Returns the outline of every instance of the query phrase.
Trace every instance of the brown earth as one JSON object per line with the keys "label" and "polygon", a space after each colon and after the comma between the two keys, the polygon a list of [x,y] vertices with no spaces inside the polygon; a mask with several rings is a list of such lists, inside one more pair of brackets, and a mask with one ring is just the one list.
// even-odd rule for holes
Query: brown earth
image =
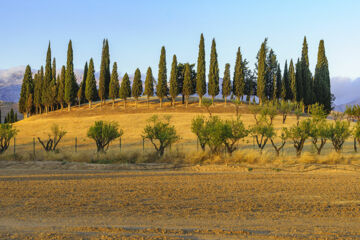
{"label": "brown earth", "polygon": [[[182,168],[167,165],[162,168],[173,168],[173,170],[158,170],[160,165],[127,166],[128,171],[118,165],[96,165],[96,168],[84,163],[31,163],[20,166],[15,163],[2,162],[0,170],[0,239],[7,239],[239,239],[360,239],[360,176],[359,166],[298,165],[281,169],[252,168],[241,166],[198,166]],[[112,166],[121,170],[110,170]],[[71,167],[66,164],[79,164]]]}

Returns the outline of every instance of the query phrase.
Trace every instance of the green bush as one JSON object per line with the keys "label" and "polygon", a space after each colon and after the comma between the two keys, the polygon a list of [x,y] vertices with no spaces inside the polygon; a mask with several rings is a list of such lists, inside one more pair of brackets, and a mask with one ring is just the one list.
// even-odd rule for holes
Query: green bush
{"label": "green bush", "polygon": [[287,134],[292,141],[296,151],[296,156],[300,156],[304,146],[305,141],[310,137],[310,135],[312,127],[312,123],[311,119],[307,119],[302,121],[301,121],[297,124],[293,126],[288,130]]}
{"label": "green bush", "polygon": [[208,141],[208,134],[206,130],[206,122],[204,117],[202,116],[196,116],[192,121],[191,127],[191,131],[197,136],[200,146],[203,151],[205,151],[205,148]]}
{"label": "green bush", "polygon": [[309,136],[311,137],[313,146],[314,146],[318,154],[320,155],[323,148],[326,143],[326,142],[330,137],[329,125],[325,119],[321,120],[317,119],[318,120],[312,121],[312,125]]}
{"label": "green bush", "polygon": [[118,130],[118,125],[116,122],[112,122],[96,121],[94,125],[90,127],[87,133],[87,136],[95,141],[97,148],[97,152],[101,152],[103,153],[108,149],[110,142],[122,136],[123,135],[123,131],[122,129]]}
{"label": "green bush", "polygon": [[293,105],[290,101],[281,100],[279,108],[279,111],[282,115],[282,123],[285,124],[286,119],[289,113],[292,111]]}
{"label": "green bush", "polygon": [[[270,139],[273,147],[275,149],[277,156],[279,156],[281,151],[285,145],[288,138],[288,132],[287,128],[282,128],[281,134],[278,137],[277,134],[273,133]],[[279,145],[276,145],[274,141],[274,138],[280,138],[281,141]]]}
{"label": "green bush", "polygon": [[251,135],[255,138],[258,148],[259,146],[259,148],[261,152],[266,145],[268,140],[273,137],[275,133],[274,128],[271,124],[269,124],[265,119],[261,119],[263,120],[257,122],[251,129],[250,131]]}
{"label": "green bush", "polygon": [[351,135],[350,127],[350,123],[346,121],[339,121],[339,120],[329,125],[329,137],[331,140],[334,148],[336,152],[340,152],[346,139]]}
{"label": "green bush", "polygon": [[246,137],[249,133],[242,121],[238,118],[235,120],[228,120],[223,123],[222,132],[222,136],[223,142],[229,155],[233,155],[231,154],[237,149],[236,145],[238,141]]}
{"label": "green bush", "polygon": [[18,131],[14,128],[13,128],[12,124],[6,123],[2,124],[0,124],[0,154],[1,154],[7,150],[10,144],[11,139],[15,137]]}
{"label": "green bush", "polygon": [[153,145],[159,155],[159,156],[163,156],[165,149],[175,142],[179,140],[180,138],[177,134],[174,126],[170,124],[170,116],[165,116],[163,121],[159,119],[158,115],[154,115],[147,121],[149,122],[144,129],[143,136],[143,138],[149,139],[150,141]]}

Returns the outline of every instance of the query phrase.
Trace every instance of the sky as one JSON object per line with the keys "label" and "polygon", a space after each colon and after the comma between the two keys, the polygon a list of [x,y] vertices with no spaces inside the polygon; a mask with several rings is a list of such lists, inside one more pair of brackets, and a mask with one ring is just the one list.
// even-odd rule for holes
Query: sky
{"label": "sky", "polygon": [[152,67],[154,75],[156,78],[161,47],[165,45],[167,57],[167,66],[169,72],[173,54],[177,55],[179,62],[196,63],[200,34],[204,33],[205,41],[207,69],[210,57],[210,49],[212,38],[216,40],[220,73],[222,77],[225,64],[230,63],[233,72],[236,51],[239,46],[243,55],[253,68],[256,59],[256,55],[264,38],[268,37],[269,46],[275,50],[282,69],[286,60],[300,58],[303,39],[306,34],[309,47],[309,56],[311,71],[315,69],[319,40],[324,39],[331,77],[341,77],[356,78],[360,77],[360,20],[359,16],[360,1],[356,0],[268,0],[238,1],[192,0],[171,1],[149,0],[110,1],[76,0],[49,1],[45,0],[0,0],[0,70],[27,64],[36,69],[45,64],[47,45],[51,41],[52,55],[57,58],[57,68],[66,63],[66,52],[69,39],[73,42],[75,68],[82,69],[85,63],[92,57],[95,64],[95,71],[99,70],[103,38],[107,38],[109,42],[111,63],[116,60],[120,74],[133,73],[138,67],[144,75],[148,66]]}

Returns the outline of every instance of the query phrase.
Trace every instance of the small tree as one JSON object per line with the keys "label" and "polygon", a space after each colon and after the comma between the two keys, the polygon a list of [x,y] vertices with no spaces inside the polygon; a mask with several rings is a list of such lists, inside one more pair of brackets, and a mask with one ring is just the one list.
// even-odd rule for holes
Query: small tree
{"label": "small tree", "polygon": [[38,136],[38,140],[46,152],[52,151],[56,151],[56,148],[61,139],[65,136],[66,133],[67,132],[62,129],[56,124],[53,124],[51,128],[51,133],[48,134],[48,140],[44,143]]}
{"label": "small tree", "polygon": [[317,154],[319,154],[320,155],[323,148],[326,143],[327,139],[331,138],[330,137],[329,124],[324,119],[322,120],[317,121],[313,119],[312,123],[312,127],[310,132],[310,136],[312,139],[312,143],[316,150],[317,150]]}
{"label": "small tree", "polygon": [[281,100],[280,104],[279,111],[282,115],[282,123],[285,124],[286,119],[288,115],[291,111],[293,107],[291,102],[283,100]]}
{"label": "small tree", "polygon": [[277,107],[275,102],[269,102],[265,104],[261,110],[261,116],[266,119],[268,116],[269,118],[270,124],[272,124],[273,120],[278,113]]}
{"label": "small tree", "polygon": [[118,75],[117,68],[117,64],[115,61],[113,64],[112,74],[111,75],[109,87],[109,96],[112,100],[112,107],[113,109],[115,104],[115,100],[119,95],[119,91],[120,89]]}
{"label": "small tree", "polygon": [[220,154],[223,149],[223,134],[222,132],[223,128],[223,124],[219,117],[218,116],[214,116],[209,118],[209,119],[206,123],[206,132],[208,136],[207,143],[209,147],[212,154]]}
{"label": "small tree", "polygon": [[254,118],[256,123],[260,122],[259,121],[258,116],[258,113],[259,115],[262,109],[259,105],[253,104],[254,105],[249,105],[248,108],[251,113],[252,114]]}
{"label": "small tree", "polygon": [[110,142],[111,142],[117,138],[121,137],[123,134],[123,130],[118,128],[118,124],[116,122],[112,122],[96,121],[94,125],[90,127],[87,133],[87,136],[92,139],[95,140],[97,148],[97,152],[106,153],[104,152],[108,149]]}
{"label": "small tree", "polygon": [[212,116],[212,114],[210,108],[212,104],[212,102],[208,99],[202,99],[202,106],[206,108],[207,112],[208,112],[210,117]]}
{"label": "small tree", "polygon": [[149,122],[144,129],[143,136],[143,138],[149,139],[150,141],[153,145],[159,155],[159,156],[163,156],[165,149],[175,142],[179,140],[180,138],[177,134],[175,128],[175,126],[171,125],[170,124],[170,116],[166,116],[164,120],[160,120],[158,116],[157,115],[153,115],[148,121]]}
{"label": "small tree", "polygon": [[249,133],[242,121],[238,118],[235,120],[230,120],[224,122],[226,123],[223,123],[222,134],[223,142],[230,156],[232,155],[232,154],[237,148],[236,143],[237,145],[238,141],[246,137]]}
{"label": "small tree", "polygon": [[252,136],[255,138],[258,148],[259,146],[260,151],[262,151],[266,145],[268,140],[274,135],[274,129],[272,125],[268,123],[265,119],[262,119],[256,123],[251,129],[250,131]]}
{"label": "small tree", "polygon": [[335,121],[335,123],[330,124],[329,129],[329,137],[331,140],[334,148],[336,152],[340,152],[346,139],[351,135],[350,127],[350,123],[346,121],[341,121],[337,120],[339,121]]}
{"label": "small tree", "polygon": [[360,143],[360,123],[359,121],[355,123],[357,124],[353,127],[352,132],[354,139],[354,151],[357,152],[356,141],[359,145]]}
{"label": "small tree", "polygon": [[[272,137],[270,138],[272,145],[274,148],[276,152],[276,155],[279,156],[281,151],[285,145],[288,138],[288,133],[287,128],[282,128],[281,134],[278,137],[275,132],[274,130]],[[274,140],[276,137],[280,138],[281,141],[279,145],[276,145],[274,141]]]}
{"label": "small tree", "polygon": [[152,71],[150,67],[148,67],[146,75],[145,84],[145,88],[144,95],[148,96],[147,97],[147,105],[149,109],[149,98],[153,96],[154,94],[154,79],[152,73]]}
{"label": "small tree", "polygon": [[139,69],[137,68],[135,72],[132,87],[132,95],[135,99],[135,105],[137,109],[138,99],[141,95],[143,91],[143,89],[141,77],[141,73]]}
{"label": "small tree", "polygon": [[299,123],[300,117],[303,113],[304,105],[301,101],[300,103],[294,105],[294,114],[296,115],[297,123],[298,125]]}
{"label": "small tree", "polygon": [[125,73],[122,80],[119,94],[120,98],[124,100],[124,107],[126,110],[126,102],[128,97],[131,97],[131,92],[130,81],[127,73]]}
{"label": "small tree", "polygon": [[288,134],[289,138],[292,139],[294,147],[295,147],[297,157],[298,156],[300,156],[304,146],[305,141],[309,138],[311,131],[312,126],[312,122],[309,118],[298,123],[290,128],[287,134]]}
{"label": "small tree", "polygon": [[11,139],[15,137],[18,131],[14,128],[13,128],[12,124],[4,123],[5,124],[0,124],[0,154],[4,153],[8,148],[10,144]]}
{"label": "small tree", "polygon": [[206,125],[205,118],[202,116],[196,116],[192,121],[191,127],[191,131],[197,136],[200,146],[203,151],[205,151],[205,148],[208,141],[208,134],[206,130]]}

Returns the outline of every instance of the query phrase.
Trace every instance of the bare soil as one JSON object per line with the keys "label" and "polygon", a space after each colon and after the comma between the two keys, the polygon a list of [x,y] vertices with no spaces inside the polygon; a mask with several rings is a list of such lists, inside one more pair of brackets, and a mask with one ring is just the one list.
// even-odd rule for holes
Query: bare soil
{"label": "bare soil", "polygon": [[239,239],[360,239],[360,173],[357,166],[325,166],[307,165],[278,169],[237,166],[198,166],[181,168],[171,165],[122,165],[95,165],[80,163],[70,163],[75,165],[42,162],[22,164],[1,162],[0,179],[0,239],[7,239]]}

